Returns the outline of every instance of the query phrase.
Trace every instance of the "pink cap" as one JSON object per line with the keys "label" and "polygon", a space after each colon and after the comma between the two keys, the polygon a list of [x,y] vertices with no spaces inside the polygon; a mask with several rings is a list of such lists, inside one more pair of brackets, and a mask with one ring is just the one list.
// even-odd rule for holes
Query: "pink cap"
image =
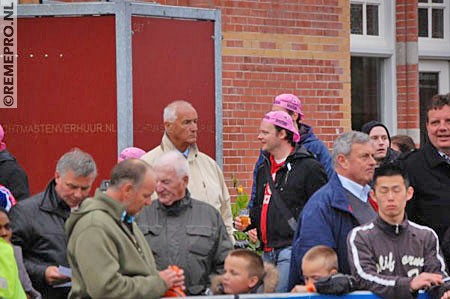
{"label": "pink cap", "polygon": [[2,150],[6,149],[6,145],[3,141],[4,135],[4,130],[2,126],[0,124],[0,151],[4,151]]}
{"label": "pink cap", "polygon": [[139,148],[135,147],[128,147],[121,151],[118,158],[118,162],[120,162],[127,159],[134,158],[138,159],[142,157],[146,152],[143,150]]}
{"label": "pink cap", "polygon": [[294,142],[298,142],[300,139],[300,135],[293,125],[293,121],[290,115],[287,113],[283,111],[272,111],[270,112],[269,112],[264,116],[263,121],[267,122],[272,124],[283,128],[290,131],[294,133],[293,140]]}
{"label": "pink cap", "polygon": [[292,94],[281,94],[277,96],[276,95],[273,105],[279,106],[283,108],[297,113],[300,115],[300,119],[302,119],[304,115],[302,111],[302,104],[300,99],[296,96]]}

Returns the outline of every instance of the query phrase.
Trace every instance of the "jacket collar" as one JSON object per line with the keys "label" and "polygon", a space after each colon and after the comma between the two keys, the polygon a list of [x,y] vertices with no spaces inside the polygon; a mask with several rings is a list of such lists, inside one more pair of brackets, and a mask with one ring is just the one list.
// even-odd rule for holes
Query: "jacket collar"
{"label": "jacket collar", "polygon": [[429,141],[428,140],[423,147],[424,155],[426,160],[431,167],[434,168],[440,165],[441,164],[448,164],[444,157],[441,156],[436,148]]}
{"label": "jacket collar", "polygon": [[15,159],[9,152],[9,151],[5,149],[6,150],[0,151],[0,162],[7,161],[14,161]]}
{"label": "jacket collar", "polygon": [[328,183],[330,186],[333,193],[333,198],[331,202],[331,206],[336,209],[349,213],[353,215],[352,209],[351,209],[349,201],[345,192],[345,190],[341,182],[338,177],[337,173],[335,172],[330,179]]}
{"label": "jacket collar", "polygon": [[[170,150],[175,150],[179,151],[174,145],[165,132],[162,138],[161,147],[163,152],[172,151]],[[196,144],[192,144],[191,146],[190,144],[190,149],[188,157],[188,161],[192,161],[193,160],[197,157],[198,153],[198,148]]]}
{"label": "jacket collar", "polygon": [[313,132],[313,131],[312,127],[306,124],[302,123],[299,124],[300,141],[297,143],[302,144],[304,144],[308,139],[308,142],[313,140],[318,139]]}
{"label": "jacket collar", "polygon": [[158,201],[158,209],[162,210],[165,213],[170,216],[178,216],[181,212],[185,210],[189,207],[192,207],[192,202],[190,194],[190,193],[186,188],[186,193],[184,197],[181,199],[175,202],[170,206],[166,206],[164,205]]}
{"label": "jacket collar", "polygon": [[[302,145],[297,143],[294,149],[288,156],[286,159],[286,163],[287,162],[297,159],[310,157],[314,158],[314,156]],[[269,158],[270,154],[269,152],[265,151],[263,151],[263,157],[265,158],[266,162],[270,162]]]}
{"label": "jacket collar", "polygon": [[95,200],[100,200],[105,204],[107,209],[101,208],[104,206],[103,204],[99,206],[94,205],[90,208],[93,209],[100,209],[105,211],[113,217],[111,218],[113,218],[118,221],[122,221],[122,216],[124,212],[126,212],[124,205],[117,201],[112,199],[99,189],[97,189],[95,193]]}
{"label": "jacket collar", "polygon": [[405,217],[402,223],[394,225],[390,224],[386,222],[379,216],[378,215],[374,221],[374,224],[380,228],[380,229],[389,234],[394,235],[399,235],[408,228],[409,225],[408,220],[405,213]]}
{"label": "jacket collar", "polygon": [[125,210],[125,206],[121,203],[113,199],[108,196],[98,188],[95,193],[95,197],[86,199],[82,202],[79,208],[73,211],[69,219],[66,223],[66,228],[69,235],[70,235],[76,223],[80,219],[85,215],[92,211],[99,210],[104,212],[114,219],[117,223],[123,227],[121,218],[123,213]]}
{"label": "jacket collar", "polygon": [[69,216],[70,212],[70,208],[57,194],[55,189],[56,183],[54,179],[52,179],[44,192],[44,195],[41,202],[39,206],[40,209],[47,212],[57,214],[65,219]]}

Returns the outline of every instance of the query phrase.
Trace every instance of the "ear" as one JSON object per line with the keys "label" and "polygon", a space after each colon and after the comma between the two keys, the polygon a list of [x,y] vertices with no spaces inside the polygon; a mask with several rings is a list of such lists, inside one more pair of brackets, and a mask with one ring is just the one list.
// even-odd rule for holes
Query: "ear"
{"label": "ear", "polygon": [[189,178],[187,175],[182,178],[183,181],[186,185],[187,186],[189,182]]}
{"label": "ear", "polygon": [[337,269],[332,269],[329,274],[330,276],[338,273]]}
{"label": "ear", "polygon": [[125,199],[128,200],[129,196],[131,191],[133,191],[133,185],[129,182],[125,182],[120,188],[120,190]]}
{"label": "ear", "polygon": [[284,139],[286,139],[287,133],[286,134],[286,129],[282,129],[281,131],[277,132],[277,137],[278,137],[283,140]]}
{"label": "ear", "polygon": [[407,190],[407,201],[408,201],[413,197],[414,191],[413,187],[411,186],[409,186]]}
{"label": "ear", "polygon": [[341,167],[345,169],[347,168],[347,163],[348,165],[347,158],[342,154],[340,154],[336,156],[336,160],[340,166]]}
{"label": "ear", "polygon": [[164,125],[165,131],[168,132],[171,130],[173,123],[166,121],[165,120]]}
{"label": "ear", "polygon": [[376,195],[374,189],[371,189],[369,193],[370,193],[370,197],[375,200],[377,201]]}
{"label": "ear", "polygon": [[259,280],[257,276],[255,274],[253,277],[252,275],[249,279],[248,286],[250,289],[254,287],[255,287]]}
{"label": "ear", "polygon": [[298,122],[297,121],[299,118],[299,114],[296,112],[294,112],[291,116],[294,122]]}
{"label": "ear", "polygon": [[55,171],[54,177],[56,184],[60,184],[61,176],[61,174],[57,171]]}

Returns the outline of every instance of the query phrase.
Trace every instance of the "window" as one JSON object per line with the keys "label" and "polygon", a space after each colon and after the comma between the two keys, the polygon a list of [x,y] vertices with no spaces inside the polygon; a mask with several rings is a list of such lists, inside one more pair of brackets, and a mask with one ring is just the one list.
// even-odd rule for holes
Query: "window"
{"label": "window", "polygon": [[379,4],[380,3],[376,2],[372,4],[366,3],[351,3],[351,34],[379,36]]}
{"label": "window", "polygon": [[442,39],[444,38],[444,17],[445,5],[444,0],[419,0],[418,8],[419,24],[419,37],[431,38]]}
{"label": "window", "polygon": [[430,58],[434,59],[437,58],[441,59],[444,58],[448,58],[450,50],[450,0],[418,0],[418,24],[419,46],[419,58]]}
{"label": "window", "polygon": [[351,57],[351,94],[352,104],[351,108],[352,120],[352,130],[360,130],[362,125],[367,122],[373,120],[380,120],[380,109],[379,109],[381,93],[381,58],[365,57]]}
{"label": "window", "polygon": [[350,13],[351,40],[350,44],[351,54],[351,106],[352,128],[359,130],[364,123],[371,120],[378,120],[384,123],[394,135],[396,131],[397,123],[396,87],[395,40],[395,1],[379,0],[351,0]]}

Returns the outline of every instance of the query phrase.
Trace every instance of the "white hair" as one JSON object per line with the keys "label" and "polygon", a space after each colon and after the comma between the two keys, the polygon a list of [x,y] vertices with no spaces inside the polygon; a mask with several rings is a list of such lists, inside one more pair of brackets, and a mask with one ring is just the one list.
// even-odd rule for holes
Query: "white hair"
{"label": "white hair", "polygon": [[165,107],[163,111],[163,121],[173,123],[177,118],[177,111],[179,106],[185,105],[190,107],[195,110],[195,109],[192,105],[192,104],[184,100],[177,100],[173,102],[172,102]]}
{"label": "white hair", "polygon": [[178,151],[174,150],[165,153],[157,159],[153,165],[155,169],[162,168],[166,168],[173,169],[176,173],[179,178],[181,178],[185,176],[189,177],[189,165],[187,159]]}

